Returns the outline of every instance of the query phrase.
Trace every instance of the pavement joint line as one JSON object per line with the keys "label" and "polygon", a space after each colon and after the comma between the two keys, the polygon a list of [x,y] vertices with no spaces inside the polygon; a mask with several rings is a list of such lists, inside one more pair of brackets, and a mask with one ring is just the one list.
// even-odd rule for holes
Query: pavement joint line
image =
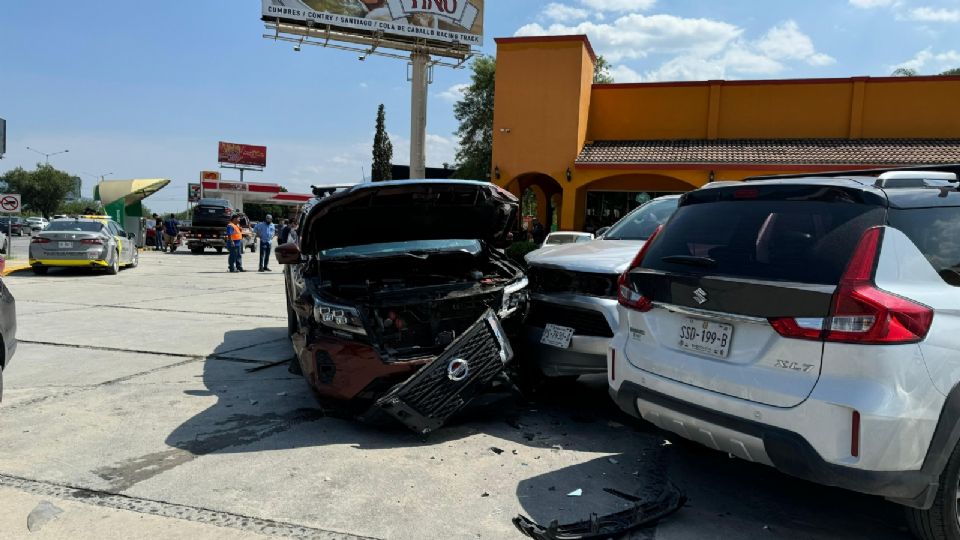
{"label": "pavement joint line", "polygon": [[108,492],[65,484],[30,479],[0,473],[0,486],[10,488],[40,496],[57,498],[94,506],[129,511],[161,517],[175,519],[272,536],[302,539],[331,540],[381,540],[374,537],[364,536],[312,527],[293,523],[262,518],[224,511]]}
{"label": "pavement joint line", "polygon": [[238,359],[225,356],[226,355],[262,346],[288,340],[284,338],[278,338],[237,348],[205,355],[182,353],[174,353],[122,348],[88,345],[58,343],[23,339],[18,339],[18,343],[37,345],[82,349],[139,354],[179,358],[187,358],[193,360],[213,360],[240,361],[246,363],[257,363],[268,364],[270,361],[260,361],[248,359]]}

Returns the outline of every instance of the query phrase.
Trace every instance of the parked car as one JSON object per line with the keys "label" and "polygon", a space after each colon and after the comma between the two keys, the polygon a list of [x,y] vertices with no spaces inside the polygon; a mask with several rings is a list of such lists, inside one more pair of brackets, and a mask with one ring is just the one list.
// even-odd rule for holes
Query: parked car
{"label": "parked car", "polygon": [[31,233],[39,232],[43,230],[48,226],[49,222],[46,218],[40,217],[28,217],[26,221]]}
{"label": "parked car", "polygon": [[620,323],[609,352],[609,391],[624,411],[715,449],[815,482],[884,497],[909,508],[910,526],[921,538],[959,538],[958,501],[960,497],[960,254],[960,194],[953,174],[896,171],[879,175],[769,179],[687,193],[667,226],[652,236],[624,276],[619,287]]}
{"label": "parked car", "polygon": [[614,329],[618,326],[617,303],[617,279],[629,265],[648,237],[671,216],[678,204],[679,196],[666,196],[648,202],[628,214],[598,239],[537,250],[526,255],[531,295],[531,308],[524,328],[525,354],[519,356],[518,363],[529,386],[535,387],[544,382],[543,378],[575,378],[580,375],[605,373],[607,368],[606,355]]}
{"label": "parked car", "polygon": [[587,242],[593,239],[594,235],[592,233],[563,231],[561,232],[553,232],[547,235],[542,246],[569,244],[574,243]]}
{"label": "parked car", "polygon": [[46,274],[50,267],[71,267],[102,268],[111,274],[116,274],[121,267],[137,267],[139,260],[139,252],[136,246],[134,233],[127,234],[115,221],[106,217],[84,217],[71,219],[62,219],[51,222],[47,229],[33,237],[29,251],[29,262],[35,274]]}
{"label": "parked car", "polygon": [[[3,389],[3,372],[8,368],[17,348],[16,331],[17,327],[15,299],[0,278],[0,401],[2,401]],[[2,265],[0,265],[0,270],[2,270]]]}
{"label": "parked car", "polygon": [[306,206],[300,220],[299,243],[288,243],[276,248],[277,262],[284,264],[289,329],[296,354],[294,369],[299,369],[326,408],[353,412],[362,418],[389,415],[421,435],[436,429],[500,375],[513,353],[504,328],[517,326],[526,309],[526,278],[520,266],[510,260],[496,247],[505,240],[518,212],[518,199],[491,183],[466,181],[402,181],[358,185],[336,194],[314,200]]}
{"label": "parked car", "polygon": [[25,232],[27,232],[29,228],[26,224],[25,220],[21,218],[13,216],[7,216],[5,217],[0,217],[0,230],[11,235],[19,236],[23,236]]}

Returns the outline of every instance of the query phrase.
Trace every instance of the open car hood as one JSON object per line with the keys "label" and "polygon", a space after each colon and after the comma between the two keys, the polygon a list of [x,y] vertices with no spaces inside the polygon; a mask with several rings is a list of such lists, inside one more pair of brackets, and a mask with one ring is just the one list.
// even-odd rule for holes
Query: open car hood
{"label": "open car hood", "polygon": [[469,181],[441,180],[413,180],[362,184],[322,199],[315,199],[306,208],[307,215],[301,235],[301,252],[312,253],[333,248],[360,245],[424,240],[461,239],[479,240],[495,243],[505,238],[516,221],[519,206],[517,197],[492,183]]}

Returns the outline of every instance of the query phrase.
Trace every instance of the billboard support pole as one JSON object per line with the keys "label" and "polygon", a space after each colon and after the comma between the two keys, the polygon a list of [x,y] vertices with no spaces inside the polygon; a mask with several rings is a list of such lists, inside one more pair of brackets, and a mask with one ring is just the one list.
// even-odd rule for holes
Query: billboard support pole
{"label": "billboard support pole", "polygon": [[425,149],[426,137],[428,86],[429,82],[428,73],[430,56],[427,52],[417,51],[411,54],[412,76],[411,126],[410,153],[410,179],[422,179],[426,177],[426,153]]}

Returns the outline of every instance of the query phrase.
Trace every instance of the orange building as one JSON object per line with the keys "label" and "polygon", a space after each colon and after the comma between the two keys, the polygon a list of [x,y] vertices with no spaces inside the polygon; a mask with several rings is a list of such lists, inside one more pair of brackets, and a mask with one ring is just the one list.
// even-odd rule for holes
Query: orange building
{"label": "orange building", "polygon": [[562,230],[583,230],[608,225],[645,200],[662,194],[690,191],[712,180],[739,180],[752,175],[833,170],[850,170],[896,165],[960,163],[960,77],[904,77],[609,84],[592,84],[595,56],[587,36],[550,36],[496,39],[498,47],[493,143],[493,181],[519,196],[529,189],[537,196],[539,219],[547,223],[555,221]]}

